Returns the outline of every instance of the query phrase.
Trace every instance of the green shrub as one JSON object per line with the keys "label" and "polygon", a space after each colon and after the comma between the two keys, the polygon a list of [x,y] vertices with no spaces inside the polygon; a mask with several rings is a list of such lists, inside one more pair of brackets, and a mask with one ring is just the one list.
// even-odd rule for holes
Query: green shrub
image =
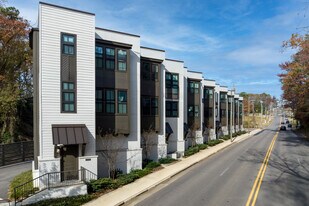
{"label": "green shrub", "polygon": [[119,187],[118,182],[117,184],[117,180],[114,180],[110,178],[101,178],[99,179],[90,181],[89,187],[90,185],[90,191],[95,192],[102,190],[113,189],[115,189]]}
{"label": "green shrub", "polygon": [[197,146],[193,146],[195,147],[189,147],[188,150],[185,151],[184,154],[185,157],[190,156],[198,152],[199,152],[199,147]]}
{"label": "green shrub", "polygon": [[225,140],[229,140],[230,139],[230,135],[224,135],[223,138]]}
{"label": "green shrub", "polygon": [[206,144],[201,144],[197,145],[200,151],[201,150],[207,149],[208,145]]}
{"label": "green shrub", "polygon": [[9,197],[10,199],[14,199],[14,188],[18,186],[27,182],[29,182],[29,184],[27,184],[23,187],[23,191],[19,190],[17,190],[16,194],[16,198],[18,199],[23,196],[27,196],[27,194],[31,194],[33,191],[33,182],[30,180],[34,179],[32,177],[32,171],[30,170],[25,172],[24,172],[14,177],[14,179],[10,182],[9,189]]}
{"label": "green shrub", "polygon": [[145,169],[151,169],[151,170],[160,166],[160,163],[158,162],[152,162],[148,163],[145,167]]}
{"label": "green shrub", "polygon": [[159,163],[162,164],[167,164],[177,161],[177,160],[170,157],[165,157],[167,158],[163,158],[159,159]]}
{"label": "green shrub", "polygon": [[215,139],[217,140],[211,140],[208,142],[208,146],[214,146],[218,144],[223,142],[223,140],[219,139]]}
{"label": "green shrub", "polygon": [[45,200],[28,205],[31,206],[67,206],[78,206],[90,201],[91,200],[95,198],[95,196],[93,195],[81,195],[79,196],[69,197],[53,199]]}

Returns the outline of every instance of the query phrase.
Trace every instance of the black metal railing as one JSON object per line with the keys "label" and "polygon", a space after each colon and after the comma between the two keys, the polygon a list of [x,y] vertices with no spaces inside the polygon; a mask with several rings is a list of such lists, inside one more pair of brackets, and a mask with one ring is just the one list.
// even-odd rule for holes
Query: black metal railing
{"label": "black metal railing", "polygon": [[75,185],[89,182],[90,180],[97,179],[97,175],[90,171],[82,167],[81,168],[80,170],[68,171],[55,172],[47,173],[22,184],[14,188],[14,196],[15,204],[22,201],[27,198],[32,196],[44,190],[53,188],[60,187]]}

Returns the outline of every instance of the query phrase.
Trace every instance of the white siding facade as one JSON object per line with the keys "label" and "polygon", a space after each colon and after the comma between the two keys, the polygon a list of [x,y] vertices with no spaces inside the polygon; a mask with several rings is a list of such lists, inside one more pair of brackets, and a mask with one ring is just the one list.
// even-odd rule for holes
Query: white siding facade
{"label": "white siding facade", "polygon": [[[52,135],[52,124],[85,124],[88,130],[88,137],[85,149],[85,155],[92,163],[91,167],[86,168],[97,174],[97,157],[95,154],[95,80],[94,37],[95,19],[94,15],[83,13],[61,8],[46,4],[39,3],[39,48],[40,52],[39,59],[40,68],[39,81],[40,92],[39,97],[40,123],[39,127],[40,151],[40,156],[38,157],[39,167],[39,175],[54,171],[60,171],[60,158],[54,158],[55,152]],[[77,99],[76,104],[76,113],[61,113],[61,86],[60,71],[61,47],[61,32],[71,33],[76,35],[77,42],[76,47],[77,68],[76,95]],[[78,167],[85,166],[84,161],[80,158]]]}
{"label": "white siding facade", "polygon": [[171,156],[175,153],[177,157],[183,156],[185,150],[184,135],[184,114],[186,110],[182,109],[184,108],[184,100],[185,102],[184,93],[184,71],[185,73],[184,67],[184,63],[180,61],[175,61],[166,59],[163,63],[165,68],[165,72],[167,72],[174,73],[179,75],[178,81],[179,88],[178,93],[179,91],[178,108],[178,117],[167,117],[166,116],[165,121],[169,123],[173,131],[173,134],[171,134],[167,143],[167,151]]}

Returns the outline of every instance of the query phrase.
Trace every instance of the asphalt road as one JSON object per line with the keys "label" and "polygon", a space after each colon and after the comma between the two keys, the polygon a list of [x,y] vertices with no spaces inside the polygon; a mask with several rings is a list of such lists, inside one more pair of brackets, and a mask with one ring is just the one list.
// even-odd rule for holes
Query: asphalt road
{"label": "asphalt road", "polygon": [[[235,206],[246,205],[248,198],[270,145],[277,131],[279,124],[279,118],[276,118],[271,125],[260,133],[242,142],[233,145],[212,156],[183,172],[152,190],[138,197],[126,205],[153,206],[188,206],[194,205],[199,206],[203,205],[218,206],[224,205],[229,206]],[[308,142],[298,137],[290,131],[279,132],[270,157],[256,201],[256,205],[309,205],[309,151]]]}
{"label": "asphalt road", "polygon": [[0,168],[0,200],[3,199],[7,199],[8,188],[11,180],[17,175],[25,171],[30,170],[31,170],[32,164],[31,162],[27,162],[19,164],[3,167]]}

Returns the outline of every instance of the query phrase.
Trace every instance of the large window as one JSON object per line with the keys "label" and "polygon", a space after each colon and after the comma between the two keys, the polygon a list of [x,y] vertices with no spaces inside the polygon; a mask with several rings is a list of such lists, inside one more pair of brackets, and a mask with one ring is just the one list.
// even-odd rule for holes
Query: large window
{"label": "large window", "polygon": [[178,101],[166,101],[166,117],[178,117]]}
{"label": "large window", "polygon": [[188,116],[191,117],[199,117],[199,106],[197,105],[189,105],[188,108]]}
{"label": "large window", "polygon": [[128,70],[128,65],[127,61],[128,55],[128,50],[126,49],[122,49],[114,48],[110,46],[106,46],[99,44],[97,44],[95,48],[96,62],[96,69],[100,69],[104,68],[108,70],[113,70],[117,69],[118,71],[122,71],[124,72]]}
{"label": "large window", "polygon": [[122,49],[118,50],[118,54],[117,58],[118,62],[118,70],[121,71],[126,71],[127,69],[127,51],[125,50],[120,50]]}
{"label": "large window", "polygon": [[156,81],[158,80],[159,69],[159,65],[158,64],[154,64],[153,62],[151,72],[151,80]]}
{"label": "large window", "polygon": [[103,90],[98,90],[97,88],[96,93],[96,112],[101,112],[99,113],[103,112]]}
{"label": "large window", "polygon": [[205,88],[204,91],[204,98],[207,99],[213,99],[213,89],[209,88]]}
{"label": "large window", "polygon": [[127,112],[127,91],[118,91],[118,113],[121,114],[126,114]]}
{"label": "large window", "polygon": [[158,115],[158,97],[142,96],[142,115],[148,116],[149,115],[154,116]]}
{"label": "large window", "polygon": [[166,73],[166,82],[165,80],[166,86],[166,98],[169,99],[178,99],[179,97],[179,78],[178,74],[168,73]]}
{"label": "large window", "polygon": [[115,112],[115,90],[108,89],[106,90],[105,91],[105,112],[107,113],[114,114]]}
{"label": "large window", "polygon": [[220,102],[226,102],[227,96],[227,94],[225,93],[220,93]]}
{"label": "large window", "polygon": [[96,46],[95,52],[96,58],[96,68],[101,69],[103,68],[103,47],[99,46]]}
{"label": "large window", "polygon": [[189,81],[189,89],[190,93],[191,93],[194,94],[192,93],[198,94],[199,92],[199,82],[191,81]]}
{"label": "large window", "polygon": [[62,111],[65,112],[75,112],[75,87],[74,83],[70,82],[63,82],[62,85]]}
{"label": "large window", "polygon": [[[100,113],[111,114],[116,114],[114,113],[123,114],[127,114],[127,101],[128,103],[127,95],[127,91],[125,90],[104,89],[103,89],[97,88],[96,91],[96,112]],[[117,104],[117,109],[116,107]]]}
{"label": "large window", "polygon": [[105,68],[109,70],[114,70],[115,68],[115,49],[111,48],[105,48]]}
{"label": "large window", "polygon": [[142,62],[141,73],[142,77],[144,80],[148,80],[157,81],[159,77],[159,68],[160,64],[156,63],[144,62]]}
{"label": "large window", "polygon": [[73,35],[66,34],[62,34],[62,53],[65,54],[70,55],[74,55],[75,51],[75,36]]}

